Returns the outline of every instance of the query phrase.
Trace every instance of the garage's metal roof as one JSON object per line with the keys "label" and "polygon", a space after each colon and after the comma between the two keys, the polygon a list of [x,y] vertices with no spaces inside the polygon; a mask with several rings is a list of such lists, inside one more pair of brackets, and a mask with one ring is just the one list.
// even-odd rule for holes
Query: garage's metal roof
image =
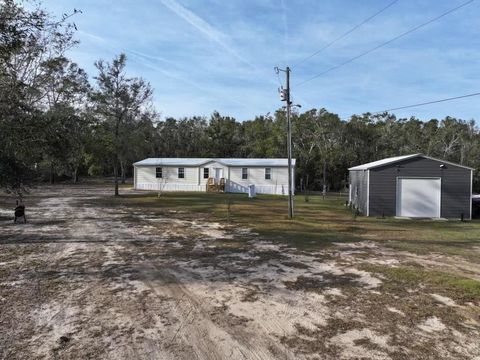
{"label": "garage's metal roof", "polygon": [[[217,162],[227,166],[244,166],[248,167],[263,166],[270,166],[274,167],[279,166],[288,166],[288,159],[284,158],[148,158],[134,163],[135,166],[200,166],[210,162]],[[296,161],[292,158],[292,165],[295,166]]]}
{"label": "garage's metal roof", "polygon": [[443,160],[434,158],[419,153],[415,154],[393,157],[387,158],[380,160],[364,164],[349,168],[348,170],[366,170],[396,163],[405,160],[412,158],[421,157],[428,159],[433,160],[447,164],[468,169],[473,170],[473,168],[457,164]]}

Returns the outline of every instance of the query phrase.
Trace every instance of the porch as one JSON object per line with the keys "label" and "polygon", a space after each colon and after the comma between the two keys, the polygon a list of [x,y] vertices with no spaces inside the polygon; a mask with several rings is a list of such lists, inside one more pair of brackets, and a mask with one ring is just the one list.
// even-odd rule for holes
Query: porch
{"label": "porch", "polygon": [[206,192],[225,192],[225,184],[226,182],[224,177],[217,179],[212,177],[209,177],[206,186]]}

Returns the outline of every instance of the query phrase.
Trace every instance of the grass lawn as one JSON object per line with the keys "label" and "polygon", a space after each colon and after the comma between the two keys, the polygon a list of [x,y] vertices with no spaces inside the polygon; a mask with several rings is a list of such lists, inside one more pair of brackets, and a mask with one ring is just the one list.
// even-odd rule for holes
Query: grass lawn
{"label": "grass lawn", "polygon": [[345,205],[346,197],[338,194],[330,195],[324,199],[318,195],[310,196],[307,203],[302,195],[295,198],[295,219],[289,220],[287,214],[287,198],[282,196],[262,195],[250,200],[245,194],[199,193],[165,193],[160,196],[154,192],[137,195],[124,195],[119,198],[107,200],[113,205],[140,206],[154,213],[163,214],[173,211],[180,213],[205,216],[221,222],[229,222],[236,225],[252,228],[263,237],[273,241],[285,242],[301,250],[317,250],[329,245],[333,242],[344,242],[366,240],[375,241],[392,248],[423,254],[434,252],[449,255],[459,255],[472,260],[478,258],[477,254],[471,252],[472,247],[480,247],[480,221],[476,220],[467,222],[454,221],[406,220],[391,218],[372,218],[360,216],[355,217]]}

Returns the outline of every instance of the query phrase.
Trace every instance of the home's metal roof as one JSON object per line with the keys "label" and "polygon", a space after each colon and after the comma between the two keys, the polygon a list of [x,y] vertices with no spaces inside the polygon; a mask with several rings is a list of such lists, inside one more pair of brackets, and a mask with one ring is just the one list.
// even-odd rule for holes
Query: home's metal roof
{"label": "home's metal roof", "polygon": [[457,164],[447,161],[430,157],[419,153],[415,154],[393,157],[387,158],[380,160],[364,164],[349,168],[348,170],[366,170],[396,163],[405,160],[412,158],[421,157],[451,165],[468,169],[473,170],[473,168]]}
{"label": "home's metal roof", "polygon": [[[284,158],[148,158],[134,163],[135,166],[200,166],[210,162],[218,162],[226,166],[244,166],[248,167],[263,166],[270,166],[274,167],[279,166],[288,166],[288,159]],[[292,165],[295,166],[296,161],[292,158]]]}

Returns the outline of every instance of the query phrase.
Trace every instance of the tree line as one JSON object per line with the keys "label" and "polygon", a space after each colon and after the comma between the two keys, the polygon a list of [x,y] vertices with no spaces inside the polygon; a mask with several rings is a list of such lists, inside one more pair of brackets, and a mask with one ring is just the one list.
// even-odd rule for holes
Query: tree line
{"label": "tree line", "polygon": [[[128,76],[126,71],[127,57],[122,53],[110,61],[99,60],[95,63],[96,71],[91,80],[83,69],[67,56],[68,50],[79,44],[74,36],[76,26],[70,21],[77,10],[56,20],[40,7],[29,10],[11,0],[0,0],[0,185],[3,189],[20,194],[33,182],[66,179],[76,182],[80,176],[113,176],[115,180],[115,193],[118,194],[118,184],[132,174],[132,162],[148,157],[286,157],[286,115],[283,109],[242,122],[216,112],[208,117],[200,116],[162,119],[152,104],[153,90],[147,80]],[[480,169],[480,132],[475,122],[449,117],[424,121],[416,118],[398,118],[391,113],[353,115],[347,120],[340,119],[338,115],[321,108],[293,114],[293,153],[297,159],[296,184],[299,189],[320,190],[343,190],[348,182],[348,167],[387,157],[415,153],[421,153]],[[480,192],[480,179],[477,171],[474,176],[474,189]]]}

